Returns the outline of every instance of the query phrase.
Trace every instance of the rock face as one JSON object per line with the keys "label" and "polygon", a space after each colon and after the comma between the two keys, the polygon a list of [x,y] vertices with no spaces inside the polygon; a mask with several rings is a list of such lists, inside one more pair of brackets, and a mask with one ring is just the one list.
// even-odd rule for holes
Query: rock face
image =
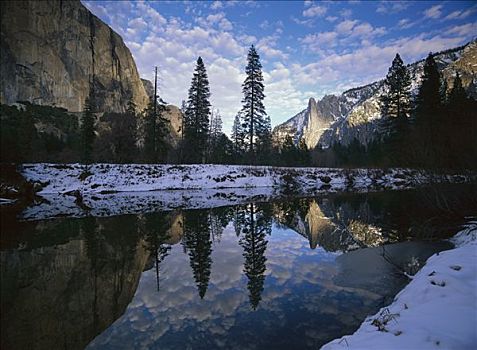
{"label": "rock face", "polygon": [[147,92],[139,76],[133,57],[120,36],[94,15],[78,1],[60,1],[56,0],[38,1],[37,0],[1,2],[1,72],[2,80],[0,96],[0,103],[10,104],[20,101],[28,101],[36,104],[57,106],[65,108],[72,112],[82,111],[85,100],[93,85],[97,103],[98,112],[123,112],[131,98],[139,109],[145,108],[149,99]]}
{"label": "rock face", "polygon": [[169,137],[169,141],[171,145],[176,146],[180,140],[182,135],[182,113],[180,109],[176,106],[172,105],[168,105],[164,117],[170,122],[169,126],[170,132]]}
{"label": "rock face", "polygon": [[141,78],[143,85],[147,94],[150,98],[153,98],[154,94],[154,87],[152,82],[146,79]]}
{"label": "rock face", "polygon": [[[310,99],[307,108],[273,130],[274,141],[279,143],[289,134],[297,144],[303,139],[309,148],[313,148],[319,145],[325,149],[335,143],[340,143],[347,145],[355,139],[365,145],[372,140],[378,133],[378,122],[381,117],[379,98],[383,91],[383,80],[363,86],[351,89],[338,96],[332,95],[325,96],[316,102],[316,113],[314,109],[315,99]],[[453,80],[457,72],[461,75],[463,84],[470,96],[477,98],[477,40],[464,46],[444,51],[436,55],[435,59],[449,88],[452,88]],[[413,94],[416,94],[423,74],[424,59],[408,66],[412,77],[412,84]]]}
{"label": "rock face", "polygon": [[321,135],[326,131],[335,119],[341,112],[339,103],[336,103],[336,96],[330,95],[325,97],[320,101],[316,102],[314,98],[310,98],[306,109],[299,113],[288,121],[278,126],[274,130],[274,139],[277,144],[281,143],[287,135],[290,135],[297,144],[302,138],[309,149],[315,147],[319,140]]}

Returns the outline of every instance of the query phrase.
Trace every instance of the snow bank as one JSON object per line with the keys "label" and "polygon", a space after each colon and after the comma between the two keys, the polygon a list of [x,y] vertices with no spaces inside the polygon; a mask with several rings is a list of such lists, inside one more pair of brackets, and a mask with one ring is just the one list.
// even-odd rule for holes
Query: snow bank
{"label": "snow bank", "polygon": [[411,281],[395,298],[392,304],[382,309],[376,314],[366,319],[358,330],[352,335],[337,339],[323,346],[322,350],[343,349],[477,349],[477,222],[472,222],[467,226],[452,239],[457,248],[433,255]]}
{"label": "snow bank", "polygon": [[292,168],[257,166],[217,165],[164,165],[142,164],[94,164],[89,168],[90,175],[82,179],[83,167],[79,164],[25,164],[21,172],[28,181],[40,183],[43,187],[39,194],[63,193],[78,190],[84,193],[138,192],[162,190],[195,189],[246,188],[271,187],[280,187],[291,178],[299,184],[302,189],[319,188],[323,186],[344,187],[357,187],[378,186],[390,188],[401,188],[416,184],[420,177],[416,171],[404,169],[340,169],[318,168]]}
{"label": "snow bank", "polygon": [[[405,169],[343,169],[321,168],[298,168],[228,165],[168,165],[146,164],[95,164],[90,166],[88,176],[84,176],[84,167],[79,164],[38,164],[23,164],[21,172],[25,179],[35,184],[35,188],[42,189],[37,193],[44,199],[23,210],[21,218],[31,220],[59,217],[104,216],[139,213],[180,208],[184,209],[207,208],[276,199],[284,195],[307,196],[318,196],[322,194],[347,190],[355,192],[403,189],[411,188],[426,182],[424,176],[415,170]],[[463,180],[457,177],[449,181]]]}
{"label": "snow bank", "polygon": [[95,195],[84,195],[81,207],[75,201],[76,197],[54,194],[42,194],[44,201],[25,208],[21,214],[22,220],[39,220],[60,217],[82,217],[86,216],[103,217],[130,214],[140,214],[161,211],[167,211],[177,209],[195,209],[214,208],[224,206],[244,204],[252,201],[256,202],[267,201],[277,198],[272,188],[268,187],[260,188],[226,189],[182,190],[147,192],[123,192],[111,194]]}

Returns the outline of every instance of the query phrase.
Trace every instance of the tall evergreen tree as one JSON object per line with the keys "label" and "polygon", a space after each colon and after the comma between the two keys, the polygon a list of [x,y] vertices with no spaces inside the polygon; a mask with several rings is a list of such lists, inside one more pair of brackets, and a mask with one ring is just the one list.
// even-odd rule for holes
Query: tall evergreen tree
{"label": "tall evergreen tree", "polygon": [[112,160],[118,163],[126,163],[134,161],[135,157],[137,156],[136,147],[137,124],[136,105],[131,101],[129,101],[126,113],[105,113],[101,119],[101,121],[105,121],[109,123],[110,127],[110,132],[104,133],[100,137],[106,145],[102,145],[100,146],[110,148],[109,161]]}
{"label": "tall evergreen tree", "polygon": [[245,141],[245,134],[242,125],[241,111],[235,116],[232,130],[231,137],[234,147],[234,151],[235,161],[238,162],[241,156],[244,149]]}
{"label": "tall evergreen tree", "polygon": [[411,111],[411,77],[407,68],[404,64],[399,54],[396,54],[388,73],[384,82],[384,92],[380,98],[382,115],[383,116],[381,125],[385,134],[387,152],[394,162],[398,162],[402,161],[406,146],[405,140],[409,132],[408,121]]}
{"label": "tall evergreen tree", "polygon": [[144,112],[144,151],[146,162],[153,163],[166,160],[167,154],[167,149],[168,145],[166,139],[169,132],[169,121],[164,116],[164,114],[167,109],[166,102],[162,100],[158,95],[155,104],[154,101],[154,97],[149,103]]}
{"label": "tall evergreen tree", "polygon": [[425,61],[424,67],[424,71],[421,84],[419,88],[416,103],[416,123],[420,125],[425,124],[431,125],[436,121],[434,120],[440,110],[442,102],[441,80],[439,70],[432,54],[429,54]]}
{"label": "tall evergreen tree", "polygon": [[[384,82],[384,94],[380,97],[382,115],[386,118],[401,121],[406,121],[410,114],[411,110],[411,77],[407,68],[404,64],[399,54],[396,54],[388,73]],[[391,133],[395,132],[397,130],[387,130]]]}
{"label": "tall evergreen tree", "polygon": [[415,115],[415,139],[418,143],[419,155],[415,163],[428,166],[436,166],[439,158],[439,154],[442,150],[443,141],[440,132],[442,130],[443,120],[441,79],[437,65],[432,54],[429,54],[425,61],[424,67],[424,71],[421,84],[419,88],[416,100]]}
{"label": "tall evergreen tree", "polygon": [[81,138],[81,156],[82,162],[87,165],[91,163],[92,161],[93,145],[95,137],[95,118],[94,114],[95,110],[95,106],[94,89],[91,89],[90,95],[86,99],[84,108],[80,130]]}
{"label": "tall evergreen tree", "polygon": [[220,151],[218,148],[221,137],[223,133],[222,130],[222,119],[219,110],[216,110],[211,113],[209,132],[209,162],[218,162],[217,156]]}
{"label": "tall evergreen tree", "polygon": [[448,96],[446,110],[446,122],[443,130],[448,133],[449,152],[448,162],[448,166],[454,168],[477,168],[477,141],[477,102],[468,97],[459,74],[457,73],[454,79],[452,88]]}
{"label": "tall evergreen tree", "polygon": [[267,139],[271,134],[271,129],[270,120],[267,116],[263,102],[265,97],[264,92],[264,88],[262,72],[262,66],[260,62],[260,58],[253,44],[248,53],[246,70],[246,78],[242,86],[244,97],[242,101],[243,105],[242,112],[242,125],[248,138],[248,151],[253,160],[256,150],[255,144],[261,145],[268,143]]}
{"label": "tall evergreen tree", "polygon": [[186,152],[185,158],[190,161],[195,162],[204,162],[209,131],[210,104],[209,100],[210,96],[209,83],[205,66],[201,57],[198,57],[189,92],[187,106],[184,117],[184,140]]}

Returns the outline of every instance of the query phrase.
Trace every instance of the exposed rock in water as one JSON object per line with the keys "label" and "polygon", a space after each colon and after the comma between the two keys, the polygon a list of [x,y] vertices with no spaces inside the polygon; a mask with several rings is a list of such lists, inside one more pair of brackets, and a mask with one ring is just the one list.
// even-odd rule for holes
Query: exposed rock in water
{"label": "exposed rock in water", "polygon": [[131,98],[139,110],[145,109],[149,99],[148,94],[139,76],[133,57],[120,36],[94,15],[78,1],[59,1],[55,0],[39,1],[10,1],[1,3],[1,69],[2,83],[0,95],[0,103],[11,104],[21,100],[43,105],[52,105],[65,108],[72,112],[83,111],[84,102],[90,91],[90,85],[94,86],[98,112],[124,112]]}

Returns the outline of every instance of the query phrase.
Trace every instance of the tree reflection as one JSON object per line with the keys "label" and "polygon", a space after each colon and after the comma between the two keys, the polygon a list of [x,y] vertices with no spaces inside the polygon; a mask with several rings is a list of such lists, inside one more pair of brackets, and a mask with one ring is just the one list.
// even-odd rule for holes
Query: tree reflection
{"label": "tree reflection", "polygon": [[112,310],[113,317],[117,317],[123,312],[119,300],[126,282],[127,277],[125,273],[131,261],[133,262],[140,236],[137,224],[137,218],[134,216],[119,216],[121,217],[104,219],[99,224],[95,218],[88,218],[83,221],[81,227],[85,238],[87,254],[90,261],[90,269],[92,277],[94,298],[92,302],[93,324],[93,329],[98,328],[99,317],[98,302],[99,286],[98,288],[99,278],[103,275],[109,275],[113,283],[111,292]]}
{"label": "tree reflection", "polygon": [[233,218],[233,207],[221,207],[210,210],[209,216],[210,224],[210,230],[212,238],[214,242],[220,242],[223,230]]}
{"label": "tree reflection", "polygon": [[184,249],[187,251],[190,258],[190,263],[200,298],[203,299],[206,293],[208,286],[210,277],[212,260],[211,258],[212,246],[212,242],[210,238],[210,217],[208,212],[204,210],[192,210],[184,212],[184,234],[183,241]]}
{"label": "tree reflection", "polygon": [[165,243],[171,238],[167,231],[170,227],[170,221],[168,217],[161,213],[153,213],[144,215],[145,238],[152,256],[154,257],[154,263],[156,274],[156,285],[158,293],[160,289],[160,265],[169,254],[171,247],[170,245]]}
{"label": "tree reflection", "polygon": [[246,207],[244,216],[239,216],[244,219],[239,224],[241,227],[241,232],[245,235],[240,239],[240,244],[244,250],[243,255],[245,259],[244,266],[244,272],[248,279],[247,287],[249,291],[249,301],[253,311],[258,307],[264,287],[265,274],[266,268],[266,260],[265,253],[267,245],[266,235],[271,233],[271,218],[269,206],[257,205],[252,203]]}

